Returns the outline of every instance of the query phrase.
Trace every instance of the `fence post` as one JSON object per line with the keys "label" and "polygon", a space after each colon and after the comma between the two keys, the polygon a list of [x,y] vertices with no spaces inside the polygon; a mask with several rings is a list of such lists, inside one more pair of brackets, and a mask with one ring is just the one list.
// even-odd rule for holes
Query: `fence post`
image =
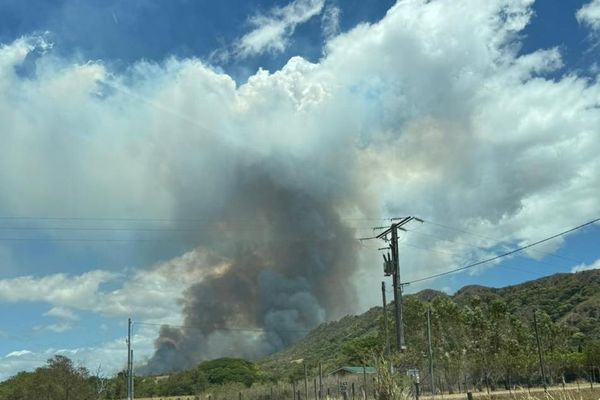
{"label": "fence post", "polygon": [[468,391],[467,394],[467,400],[473,400],[473,396],[471,391]]}
{"label": "fence post", "polygon": [[355,384],[353,381],[351,386],[352,390],[351,388],[352,391],[352,400],[355,400]]}
{"label": "fence post", "polygon": [[319,380],[319,392],[318,390],[319,395],[319,399],[321,399],[323,395],[323,391],[322,378],[323,377],[322,370],[322,365],[320,361],[319,362],[318,366]]}
{"label": "fence post", "polygon": [[364,364],[363,365],[363,377],[364,395],[364,399],[367,400],[367,385],[366,372],[366,368]]}
{"label": "fence post", "polygon": [[308,382],[307,371],[307,367],[306,362],[303,362],[304,376],[304,398],[305,396],[304,400],[308,400]]}

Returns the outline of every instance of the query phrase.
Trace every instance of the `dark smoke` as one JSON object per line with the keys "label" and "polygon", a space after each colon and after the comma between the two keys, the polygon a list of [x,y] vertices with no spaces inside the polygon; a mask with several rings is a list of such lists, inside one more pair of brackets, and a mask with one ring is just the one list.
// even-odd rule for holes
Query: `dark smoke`
{"label": "dark smoke", "polygon": [[[308,187],[280,172],[274,166],[252,165],[237,169],[233,185],[209,225],[211,229],[200,238],[202,246],[218,252],[225,258],[231,260],[231,266],[222,275],[213,275],[192,286],[185,292],[182,300],[184,323],[182,329],[163,326],[155,343],[156,351],[141,372],[148,374],[162,373],[191,367],[204,359],[229,355],[254,358],[279,350],[304,336],[307,330],[330,318],[350,312],[353,290],[349,279],[356,268],[356,258],[354,232],[343,223],[336,206],[336,199],[341,196],[333,187],[321,184],[316,187]],[[254,331],[237,330],[241,327],[258,328]]]}

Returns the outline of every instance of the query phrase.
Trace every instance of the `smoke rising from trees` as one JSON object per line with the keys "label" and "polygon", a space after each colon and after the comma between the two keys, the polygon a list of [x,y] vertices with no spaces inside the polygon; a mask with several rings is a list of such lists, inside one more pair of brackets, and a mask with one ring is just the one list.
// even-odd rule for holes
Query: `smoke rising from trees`
{"label": "smoke rising from trees", "polygon": [[[227,267],[188,288],[182,298],[184,325],[180,328],[163,326],[156,342],[156,352],[142,372],[149,373],[160,373],[192,366],[202,359],[230,354],[253,358],[279,350],[305,335],[306,331],[331,317],[351,311],[352,287],[349,279],[357,267],[355,250],[357,243],[352,229],[347,228],[326,192],[308,187],[291,187],[281,177],[277,165],[263,164],[248,165],[244,170],[240,169],[232,191],[221,205],[221,209],[208,223],[211,228],[201,245],[221,251],[219,257],[229,260]],[[297,174],[305,168],[298,165]]]}

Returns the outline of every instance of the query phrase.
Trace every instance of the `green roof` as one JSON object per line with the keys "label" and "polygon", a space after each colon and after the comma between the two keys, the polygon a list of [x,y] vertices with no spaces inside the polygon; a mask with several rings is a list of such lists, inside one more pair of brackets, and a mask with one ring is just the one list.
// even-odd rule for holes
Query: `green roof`
{"label": "green roof", "polygon": [[374,374],[377,372],[376,368],[372,367],[352,366],[343,366],[331,372],[330,374],[333,374],[338,373],[343,371],[348,373],[355,374],[364,374],[362,373],[370,374]]}

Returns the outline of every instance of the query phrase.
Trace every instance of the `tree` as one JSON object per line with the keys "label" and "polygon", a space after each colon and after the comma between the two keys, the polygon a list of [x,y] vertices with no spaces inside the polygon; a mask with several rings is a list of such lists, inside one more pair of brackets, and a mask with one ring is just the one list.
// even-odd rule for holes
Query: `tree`
{"label": "tree", "polygon": [[222,358],[203,362],[197,368],[203,373],[210,384],[221,384],[233,382],[239,382],[249,387],[261,377],[258,368],[252,363],[242,359],[230,358]]}
{"label": "tree", "polygon": [[366,363],[376,354],[381,354],[383,343],[380,336],[371,335],[371,336],[360,337],[346,343],[342,348],[343,359],[343,363],[359,366]]}
{"label": "tree", "polygon": [[1,399],[22,400],[85,400],[94,399],[96,396],[95,387],[89,379],[89,372],[84,367],[76,367],[70,359],[64,356],[57,355],[53,358],[48,360],[46,366],[38,368],[33,372],[23,372],[18,374],[14,377],[2,383],[0,393]]}

